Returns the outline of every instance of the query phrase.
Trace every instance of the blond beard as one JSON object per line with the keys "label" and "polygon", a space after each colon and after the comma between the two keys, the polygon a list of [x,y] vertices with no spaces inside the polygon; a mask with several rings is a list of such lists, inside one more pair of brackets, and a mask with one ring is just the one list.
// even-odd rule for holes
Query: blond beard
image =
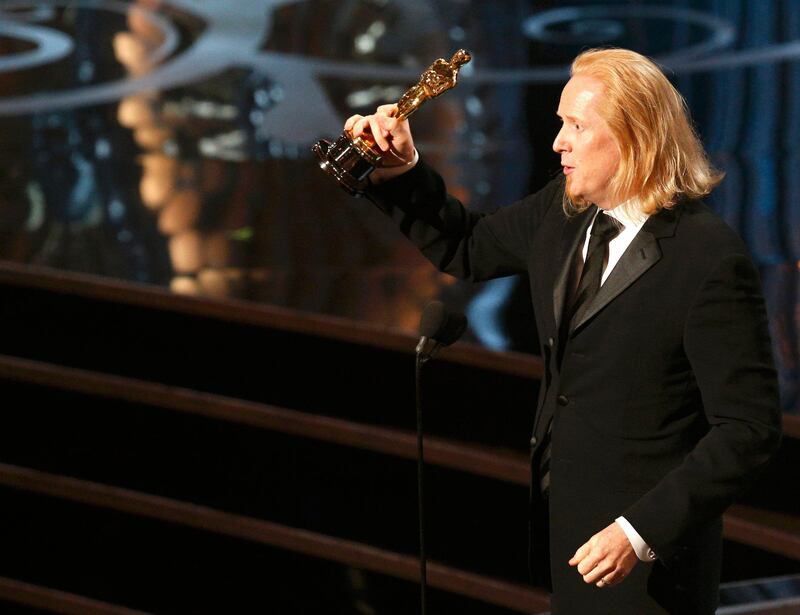
{"label": "blond beard", "polygon": [[592,204],[580,195],[576,194],[571,191],[571,177],[567,175],[566,179],[565,192],[565,196],[569,204],[574,211],[579,212],[584,210]]}

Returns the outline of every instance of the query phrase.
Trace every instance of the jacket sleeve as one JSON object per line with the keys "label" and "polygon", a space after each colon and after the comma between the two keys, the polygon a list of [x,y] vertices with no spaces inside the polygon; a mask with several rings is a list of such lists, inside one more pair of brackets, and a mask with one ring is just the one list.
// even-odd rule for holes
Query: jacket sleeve
{"label": "jacket sleeve", "polygon": [[416,245],[427,259],[440,270],[456,277],[480,281],[526,271],[531,239],[544,214],[558,196],[558,181],[550,182],[544,189],[517,202],[488,214],[469,211],[455,198],[447,194],[443,179],[421,159],[414,168],[398,177],[373,187],[367,193],[367,197],[381,210],[395,221],[402,233]]}
{"label": "jacket sleeve", "polygon": [[668,560],[673,552],[693,533],[723,513],[736,497],[751,486],[778,449],[781,433],[777,378],[773,362],[766,314],[757,272],[748,256],[735,253],[724,257],[704,280],[690,308],[684,329],[683,346],[695,377],[709,427],[707,432],[679,465],[623,513],[659,557]]}

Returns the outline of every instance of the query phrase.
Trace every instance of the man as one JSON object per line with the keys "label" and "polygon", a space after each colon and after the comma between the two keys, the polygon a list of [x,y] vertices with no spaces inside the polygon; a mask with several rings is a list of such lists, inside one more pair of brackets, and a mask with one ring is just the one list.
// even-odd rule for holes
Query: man
{"label": "man", "polygon": [[700,201],[719,181],[691,127],[683,99],[653,62],[629,50],[608,49],[587,51],[576,58],[557,111],[563,123],[552,147],[561,157],[563,176],[518,202],[487,215],[470,212],[446,192],[442,179],[417,155],[407,122],[393,119],[394,106],[381,106],[375,115],[350,117],[344,126],[356,136],[368,133],[395,164],[374,172],[369,196],[440,270],[475,281],[527,271],[545,365],[532,440],[532,555],[548,555],[554,614],[712,614],[716,609],[720,567],[721,514],[769,462],[780,441],[780,414],[766,318],[757,273],[740,239]]}

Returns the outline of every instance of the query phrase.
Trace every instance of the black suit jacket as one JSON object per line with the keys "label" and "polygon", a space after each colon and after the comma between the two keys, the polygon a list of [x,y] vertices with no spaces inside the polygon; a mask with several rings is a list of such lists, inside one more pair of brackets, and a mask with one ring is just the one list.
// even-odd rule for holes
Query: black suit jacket
{"label": "black suit jacket", "polygon": [[[446,192],[443,180],[422,159],[412,171],[371,189],[369,196],[440,271],[477,281],[523,272],[528,274],[546,371],[536,410],[532,456],[533,466],[547,423],[553,419],[550,506],[532,508],[549,512],[549,541],[531,545],[534,552],[549,555],[553,592],[553,612],[585,615],[592,613],[714,613],[719,576],[722,512],[752,482],[777,449],[780,438],[780,411],[765,310],[755,269],[740,238],[701,202],[687,201],[650,217],[602,286],[593,303],[562,343],[558,334],[572,260],[596,209],[569,217],[562,211],[563,177],[552,181],[541,191],[487,215],[470,212]],[[566,563],[581,544],[623,514],[660,558],[656,564],[639,564],[622,584],[601,590],[589,585]],[[538,517],[532,535],[547,521]]]}

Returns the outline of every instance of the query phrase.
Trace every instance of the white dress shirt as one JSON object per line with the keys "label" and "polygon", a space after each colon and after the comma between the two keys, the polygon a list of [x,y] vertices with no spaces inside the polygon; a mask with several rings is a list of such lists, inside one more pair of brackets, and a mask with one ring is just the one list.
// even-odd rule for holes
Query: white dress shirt
{"label": "white dress shirt", "polygon": [[[638,205],[635,201],[629,201],[609,210],[599,210],[596,215],[609,215],[623,224],[625,228],[609,242],[607,264],[601,279],[601,285],[605,282],[612,270],[644,224],[649,216],[640,212]],[[624,517],[620,516],[615,521],[622,529],[632,546],[639,560],[648,562],[657,559],[654,552],[633,527]],[[582,252],[583,259],[586,259],[591,230],[594,224],[594,219],[587,230]]]}
{"label": "white dress shirt", "polygon": [[[598,210],[597,215],[609,215],[624,225],[624,229],[610,241],[608,246],[609,250],[607,264],[601,279],[601,285],[605,282],[612,270],[644,224],[649,216],[639,212],[637,203],[629,201],[609,210]],[[582,255],[585,263],[591,231],[594,224],[594,219],[586,232]]]}

